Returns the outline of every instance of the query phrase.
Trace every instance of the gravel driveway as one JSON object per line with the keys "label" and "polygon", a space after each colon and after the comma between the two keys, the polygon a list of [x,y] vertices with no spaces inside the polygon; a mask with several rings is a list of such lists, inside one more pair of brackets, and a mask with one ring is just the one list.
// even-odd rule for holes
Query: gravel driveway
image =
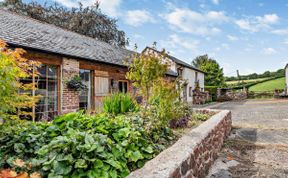
{"label": "gravel driveway", "polygon": [[226,141],[218,159],[212,167],[208,176],[206,177],[213,177],[224,178],[228,177],[243,178],[266,178],[271,177],[288,178],[288,100],[249,100],[241,102],[229,102],[208,106],[209,108],[218,109],[227,109],[232,111],[233,130],[231,136]]}

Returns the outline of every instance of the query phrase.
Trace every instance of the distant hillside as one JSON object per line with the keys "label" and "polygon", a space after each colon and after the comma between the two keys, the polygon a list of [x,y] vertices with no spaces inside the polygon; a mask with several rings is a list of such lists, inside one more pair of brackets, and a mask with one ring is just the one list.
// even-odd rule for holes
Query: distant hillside
{"label": "distant hillside", "polygon": [[249,90],[250,91],[258,92],[273,91],[276,89],[284,89],[285,87],[285,77],[281,77],[283,78],[279,78],[271,80],[261,83],[259,83],[250,87]]}
{"label": "distant hillside", "polygon": [[[240,80],[249,80],[256,79],[271,78],[275,78],[284,77],[285,75],[285,71],[284,69],[280,69],[275,72],[273,72],[267,71],[261,74],[253,73],[254,74],[245,75],[241,75],[240,78]],[[234,76],[232,77],[225,77],[225,80],[226,82],[231,81],[239,81],[239,78]]]}
{"label": "distant hillside", "polygon": [[268,79],[272,79],[269,77],[267,78],[260,78],[256,79],[242,80],[239,82],[239,80],[230,81],[226,81],[226,83],[228,86],[232,85],[236,85],[246,83],[258,82],[263,81]]}

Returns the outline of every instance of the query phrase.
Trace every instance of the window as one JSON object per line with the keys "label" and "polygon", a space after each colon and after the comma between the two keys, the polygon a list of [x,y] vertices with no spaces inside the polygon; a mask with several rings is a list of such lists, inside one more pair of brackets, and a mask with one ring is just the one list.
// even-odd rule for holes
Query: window
{"label": "window", "polygon": [[89,70],[80,69],[79,73],[82,83],[86,85],[87,89],[88,90],[84,90],[80,91],[79,98],[79,108],[82,109],[91,109],[91,99],[92,95],[91,82],[91,76],[92,72]]}
{"label": "window", "polygon": [[189,87],[189,97],[192,97],[193,96],[193,92],[192,87]]}
{"label": "window", "polygon": [[198,80],[198,72],[195,72],[195,82],[199,81]]}
{"label": "window", "polygon": [[179,77],[182,77],[183,71],[183,69],[181,68],[177,68],[177,72]]}
{"label": "window", "polygon": [[183,97],[184,101],[187,101],[187,84],[185,84],[183,88]]}
{"label": "window", "polygon": [[39,96],[39,99],[35,107],[31,108],[34,114],[33,118],[32,119],[37,121],[44,120],[52,120],[57,114],[58,116],[58,105],[59,107],[58,99],[59,85],[58,76],[59,72],[57,66],[50,65],[46,65],[42,64],[38,69],[39,75],[38,77],[34,77],[26,78],[21,80],[22,83],[35,83],[37,87],[36,91],[31,91],[31,95],[38,96]]}
{"label": "window", "polygon": [[128,82],[126,81],[120,81],[119,80],[118,85],[119,92],[126,93],[127,93],[128,89]]}

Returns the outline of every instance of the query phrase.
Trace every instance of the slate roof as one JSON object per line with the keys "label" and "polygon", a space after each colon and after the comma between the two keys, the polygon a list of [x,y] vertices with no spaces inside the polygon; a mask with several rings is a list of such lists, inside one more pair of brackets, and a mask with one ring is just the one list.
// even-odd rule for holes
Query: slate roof
{"label": "slate roof", "polygon": [[[206,74],[207,73],[203,71],[183,61],[173,56],[169,55],[166,56],[177,64],[180,65],[182,65],[183,66],[199,72]],[[147,49],[152,50],[158,53],[159,53],[161,52],[153,48],[147,46],[143,51],[145,51]]]}
{"label": "slate roof", "polygon": [[178,73],[174,72],[173,70],[169,69],[166,73],[166,75],[175,76],[173,77],[178,77]]}
{"label": "slate roof", "polygon": [[124,66],[123,61],[131,56],[133,52],[119,47],[113,46],[107,43],[82,35],[60,28],[50,24],[44,23],[34,19],[27,17],[18,15],[14,13],[1,9],[0,10],[0,39],[3,39],[8,45],[15,46],[25,48],[33,49],[73,57],[95,61]]}

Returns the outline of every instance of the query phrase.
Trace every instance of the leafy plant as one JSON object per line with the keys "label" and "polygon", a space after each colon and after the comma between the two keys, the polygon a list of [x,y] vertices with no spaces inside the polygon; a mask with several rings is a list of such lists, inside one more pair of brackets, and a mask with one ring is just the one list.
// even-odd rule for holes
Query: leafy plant
{"label": "leafy plant", "polygon": [[209,117],[209,115],[207,114],[198,113],[194,113],[193,115],[193,119],[195,120],[206,121]]}
{"label": "leafy plant", "polygon": [[79,75],[75,75],[72,79],[67,82],[67,87],[70,89],[78,91],[86,90],[88,89],[86,85],[82,83],[84,82],[81,81],[81,79]]}
{"label": "leafy plant", "polygon": [[119,114],[128,112],[132,112],[136,110],[137,108],[137,104],[135,100],[128,94],[120,93],[116,93],[112,95],[104,98],[103,102],[104,110],[107,113],[115,114]]}
{"label": "leafy plant", "polygon": [[193,113],[193,120],[201,121],[205,121],[209,119],[209,118],[215,114],[217,113],[212,111],[206,110],[199,110],[194,112]]}
{"label": "leafy plant", "polygon": [[[40,65],[40,63],[30,60],[23,58],[24,50],[20,49],[15,49],[13,50],[8,48],[5,42],[0,40],[0,91],[1,89],[0,96],[0,116],[3,117],[10,117],[8,118],[14,117],[14,118],[18,115],[31,115],[32,117],[32,112],[23,111],[34,106],[39,97],[30,95],[29,91],[37,87],[31,83],[24,84],[20,82],[20,79],[29,77],[33,75],[36,76],[38,75],[38,72],[34,69]],[[21,91],[21,93],[18,92]]]}
{"label": "leafy plant", "polygon": [[171,120],[169,124],[171,129],[172,128],[174,129],[177,128],[183,128],[187,127],[190,120],[191,120],[192,114],[192,109],[187,103],[183,103],[179,102],[177,106],[175,106],[174,111],[174,115],[175,113],[174,119]]}
{"label": "leafy plant", "polygon": [[[167,146],[170,141],[173,137],[172,132],[167,128],[162,128],[150,134],[144,129],[145,125],[145,121],[138,115],[133,115],[129,117],[122,115],[114,117],[104,114],[94,116],[86,115],[79,112],[77,113],[72,113],[57,117],[50,123],[35,123],[19,121],[6,122],[0,126],[0,168],[11,168],[24,171],[30,174],[35,171],[40,173],[44,177],[124,177],[128,175],[130,171],[142,166],[148,160],[152,158]],[[20,167],[15,164],[16,159],[20,159],[25,162],[25,166]]]}
{"label": "leafy plant", "polygon": [[169,62],[165,62],[166,53],[164,49],[163,51],[158,54],[152,53],[143,54],[143,53],[139,54],[135,54],[133,59],[129,64],[129,71],[128,71],[126,76],[128,80],[134,81],[133,83],[134,87],[138,88],[145,101],[145,111],[147,108],[149,103],[150,96],[152,92],[152,87],[158,82],[160,78],[164,77],[166,72],[167,72],[169,66]]}
{"label": "leafy plant", "polygon": [[150,106],[149,107],[149,111],[148,113],[152,114],[151,120],[151,124],[155,127],[160,126],[160,127],[165,126],[167,126],[170,120],[176,117],[178,117],[177,113],[175,113],[175,109],[178,105],[178,96],[179,94],[176,87],[175,83],[167,81],[163,79],[159,79],[158,82],[153,85],[152,90],[151,97],[149,101]]}
{"label": "leafy plant", "polygon": [[211,86],[216,86],[220,87],[224,85],[225,85],[224,80],[224,76],[223,69],[215,59],[211,58],[206,54],[206,55],[199,56],[195,58],[192,62],[192,65],[200,69],[205,72],[206,72],[205,79],[205,84]]}

